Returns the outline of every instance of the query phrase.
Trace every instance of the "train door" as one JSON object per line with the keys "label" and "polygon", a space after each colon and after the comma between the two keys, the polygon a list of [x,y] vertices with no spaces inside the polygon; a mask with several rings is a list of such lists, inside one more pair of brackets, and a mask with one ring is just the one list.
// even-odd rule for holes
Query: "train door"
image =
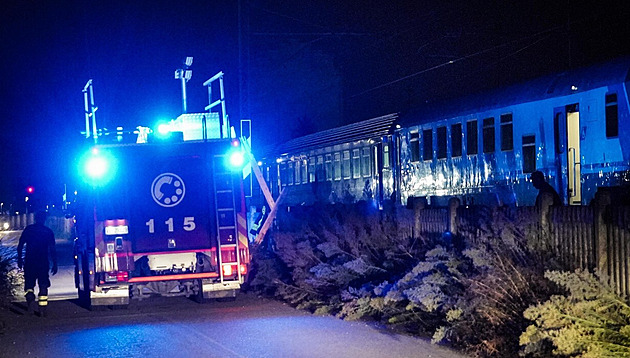
{"label": "train door", "polygon": [[579,108],[578,104],[572,104],[567,106],[554,109],[554,132],[556,160],[557,180],[556,184],[559,192],[569,205],[581,205],[581,182],[580,123]]}
{"label": "train door", "polygon": [[567,185],[568,191],[568,201],[569,205],[581,205],[581,170],[580,137],[580,122],[579,109],[577,104],[574,105],[567,106],[566,118],[567,128],[567,145],[568,181]]}

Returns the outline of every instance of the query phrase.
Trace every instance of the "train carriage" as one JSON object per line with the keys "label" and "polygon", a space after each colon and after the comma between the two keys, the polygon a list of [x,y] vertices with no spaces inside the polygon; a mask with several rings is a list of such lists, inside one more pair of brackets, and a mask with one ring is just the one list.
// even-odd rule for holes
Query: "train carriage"
{"label": "train carriage", "polygon": [[587,205],[599,187],[626,187],[630,179],[630,117],[628,99],[630,58],[622,58],[599,65],[542,77],[525,83],[465,97],[426,105],[408,112],[378,117],[294,139],[277,147],[274,156],[265,166],[267,180],[278,194],[282,188],[290,189],[284,200],[285,205],[305,205],[315,201],[336,202],[374,199],[379,203],[391,198],[400,203],[407,203],[417,198],[426,198],[432,205],[447,205],[449,198],[458,197],[464,204],[529,206],[534,204],[538,192],[531,183],[530,174],[538,170],[544,173],[566,205]]}
{"label": "train carriage", "polygon": [[403,202],[412,197],[425,197],[441,206],[449,197],[460,197],[464,203],[522,205],[533,205],[537,192],[529,181],[529,174],[536,170],[541,170],[560,194],[566,204],[573,205],[588,204],[599,186],[620,186],[628,183],[630,147],[626,139],[630,133],[627,87],[629,78],[630,59],[621,59],[601,65],[544,77],[516,86],[425,107],[401,116],[397,133],[400,143],[400,155],[399,188]]}
{"label": "train carriage", "polygon": [[293,139],[276,148],[276,155],[268,159],[264,165],[264,175],[273,193],[277,195],[282,190],[288,190],[283,203],[287,205],[308,205],[316,202],[349,202],[376,199],[379,203],[393,195],[395,187],[394,180],[395,164],[394,166],[395,140],[393,136],[393,127],[397,118],[397,114],[390,114]]}

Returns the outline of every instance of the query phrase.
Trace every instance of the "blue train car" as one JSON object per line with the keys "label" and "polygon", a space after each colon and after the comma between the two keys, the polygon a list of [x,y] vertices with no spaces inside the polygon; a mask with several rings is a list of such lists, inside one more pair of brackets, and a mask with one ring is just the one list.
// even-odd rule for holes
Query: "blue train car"
{"label": "blue train car", "polygon": [[379,203],[390,198],[394,192],[394,179],[395,165],[393,161],[395,149],[394,124],[397,119],[397,114],[389,114],[293,139],[278,146],[262,164],[263,175],[275,197],[282,189],[287,191],[282,204],[290,206],[299,205],[310,205],[315,202],[346,203],[361,200],[374,200]]}
{"label": "blue train car", "polygon": [[629,183],[630,133],[628,90],[630,58],[624,58],[600,65],[541,78],[522,84],[490,92],[428,106],[401,115],[396,133],[399,148],[396,186],[403,204],[410,198],[425,197],[437,205],[445,204],[450,197],[458,197],[466,204],[533,205],[537,194],[529,179],[529,175],[536,170],[542,171],[567,205],[589,204],[599,186],[622,186]]}

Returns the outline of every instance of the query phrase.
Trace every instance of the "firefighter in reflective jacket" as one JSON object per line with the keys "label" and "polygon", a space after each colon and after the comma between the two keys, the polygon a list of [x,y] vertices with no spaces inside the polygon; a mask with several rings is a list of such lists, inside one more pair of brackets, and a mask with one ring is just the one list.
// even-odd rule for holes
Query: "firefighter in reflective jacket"
{"label": "firefighter in reflective jacket", "polygon": [[[19,240],[17,251],[17,262],[20,269],[24,268],[24,277],[25,285],[24,289],[27,302],[28,311],[32,312],[35,299],[34,289],[36,282],[39,288],[38,295],[38,303],[40,316],[46,316],[46,309],[48,302],[48,288],[50,284],[48,273],[50,266],[49,255],[52,260],[52,267],[50,271],[54,276],[57,272],[57,263],[54,234],[48,227],[44,226],[46,218],[46,212],[40,211],[35,214],[35,224],[29,225],[25,228]],[[23,246],[26,245],[24,260],[22,257]]]}

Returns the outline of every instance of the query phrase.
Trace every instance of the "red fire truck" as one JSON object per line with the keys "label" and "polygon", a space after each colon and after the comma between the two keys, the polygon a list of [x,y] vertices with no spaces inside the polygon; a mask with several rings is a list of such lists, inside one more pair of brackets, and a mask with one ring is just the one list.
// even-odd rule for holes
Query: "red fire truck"
{"label": "red fire truck", "polygon": [[234,139],[208,139],[193,141],[95,145],[79,163],[88,179],[77,214],[77,237],[75,241],[75,281],[80,300],[87,306],[128,304],[130,299],[142,299],[152,295],[193,297],[201,301],[207,298],[235,297],[248,272],[249,259],[246,216],[242,179],[242,152],[239,141]]}

